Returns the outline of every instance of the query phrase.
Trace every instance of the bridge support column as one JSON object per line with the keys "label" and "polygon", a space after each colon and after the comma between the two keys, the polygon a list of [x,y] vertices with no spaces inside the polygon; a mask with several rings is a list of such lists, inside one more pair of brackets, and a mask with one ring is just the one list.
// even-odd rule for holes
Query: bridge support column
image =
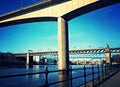
{"label": "bridge support column", "polygon": [[30,53],[28,51],[26,58],[26,65],[33,65],[33,56],[30,56]]}
{"label": "bridge support column", "polygon": [[29,65],[29,61],[30,53],[28,52],[26,56],[26,65]]}
{"label": "bridge support column", "polygon": [[105,49],[106,61],[107,64],[111,64],[111,55],[109,45],[107,45]]}
{"label": "bridge support column", "polygon": [[59,17],[58,20],[58,69],[60,70],[69,69],[69,49],[68,34],[68,22],[63,19],[64,18]]}
{"label": "bridge support column", "polygon": [[106,63],[110,64],[111,62],[111,53],[105,53],[106,57]]}

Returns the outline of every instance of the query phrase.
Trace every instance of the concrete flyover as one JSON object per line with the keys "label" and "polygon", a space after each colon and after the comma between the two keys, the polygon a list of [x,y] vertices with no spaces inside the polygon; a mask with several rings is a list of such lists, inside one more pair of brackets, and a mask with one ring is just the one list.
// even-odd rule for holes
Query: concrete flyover
{"label": "concrete flyover", "polygon": [[102,8],[103,7],[118,3],[120,2],[120,0],[44,0],[43,2],[24,8],[22,8],[16,11],[11,12],[7,14],[3,15],[0,16],[0,27],[2,27],[12,25],[25,23],[41,21],[57,21],[58,23],[58,62],[58,68],[61,69],[68,69],[69,67],[68,61],[69,59],[69,51],[68,34],[68,21],[76,17],[91,11]]}

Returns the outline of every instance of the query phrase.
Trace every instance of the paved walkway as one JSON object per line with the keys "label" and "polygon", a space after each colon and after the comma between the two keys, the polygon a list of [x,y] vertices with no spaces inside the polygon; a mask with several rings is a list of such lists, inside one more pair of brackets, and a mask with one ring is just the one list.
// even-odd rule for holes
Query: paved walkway
{"label": "paved walkway", "polygon": [[114,75],[104,82],[100,85],[97,87],[120,87],[120,71]]}

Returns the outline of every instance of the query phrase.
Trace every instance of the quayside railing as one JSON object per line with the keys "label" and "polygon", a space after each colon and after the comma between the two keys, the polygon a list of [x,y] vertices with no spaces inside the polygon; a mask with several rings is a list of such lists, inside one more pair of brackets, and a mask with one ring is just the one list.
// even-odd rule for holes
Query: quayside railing
{"label": "quayside railing", "polygon": [[[48,70],[48,68],[47,66],[43,72],[28,73],[22,74],[9,75],[5,76],[0,76],[0,79],[7,78],[17,77],[21,76],[25,76],[39,74],[44,74],[44,80],[45,78],[44,85],[40,85],[39,87],[47,87],[57,84],[59,84],[58,87],[62,87],[64,85],[66,86],[67,84],[67,87],[76,87],[73,85],[76,85],[73,82],[73,80],[77,79],[81,79],[79,78],[83,79],[83,83],[79,84],[77,87],[96,87],[101,83],[103,82],[112,75],[120,69],[116,67],[118,66],[117,65],[105,64],[100,65],[96,64],[98,65],[91,65],[91,67],[88,67],[85,65],[82,66],[84,67],[72,69],[72,67],[68,68],[70,69],[64,70],[51,70],[53,71]],[[59,78],[62,78],[62,80],[60,80],[53,82],[49,82],[49,74],[51,73],[58,73],[62,76]],[[79,76],[73,76],[73,74],[71,74],[75,71],[79,71],[77,70],[81,70],[81,71],[83,74]],[[91,79],[90,80],[86,80],[90,77],[91,75]],[[89,71],[89,72],[86,71],[90,70]],[[62,77],[63,75],[63,79]]]}

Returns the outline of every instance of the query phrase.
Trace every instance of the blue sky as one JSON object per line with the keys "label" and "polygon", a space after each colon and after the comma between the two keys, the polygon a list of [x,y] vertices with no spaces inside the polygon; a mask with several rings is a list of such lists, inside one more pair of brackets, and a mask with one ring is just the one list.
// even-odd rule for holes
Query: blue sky
{"label": "blue sky", "polygon": [[43,0],[1,0],[0,3],[0,14],[4,14],[10,12],[14,10],[16,10],[20,8],[25,7],[32,4],[36,4],[34,3],[45,1]]}
{"label": "blue sky", "polygon": [[[105,47],[106,44],[109,44],[111,48],[112,47],[120,47],[120,39],[119,41],[120,33],[120,9],[120,4],[116,4],[114,5],[97,10],[77,17],[69,21],[69,48],[72,49],[79,49],[94,48]],[[57,22],[52,21],[50,22],[38,22],[22,24],[5,27],[0,28],[0,51],[5,52],[26,52],[27,50],[40,51],[53,50],[57,50],[58,39],[57,38]],[[15,0],[13,3],[13,0],[2,0],[0,4],[0,15],[13,10],[16,9],[20,8],[20,2],[19,0]],[[29,5],[29,4],[38,2],[43,0],[28,0],[24,0],[23,6]],[[10,2],[11,4],[6,3],[6,1]],[[8,10],[6,9],[9,8]],[[13,4],[14,2],[14,6]]]}

